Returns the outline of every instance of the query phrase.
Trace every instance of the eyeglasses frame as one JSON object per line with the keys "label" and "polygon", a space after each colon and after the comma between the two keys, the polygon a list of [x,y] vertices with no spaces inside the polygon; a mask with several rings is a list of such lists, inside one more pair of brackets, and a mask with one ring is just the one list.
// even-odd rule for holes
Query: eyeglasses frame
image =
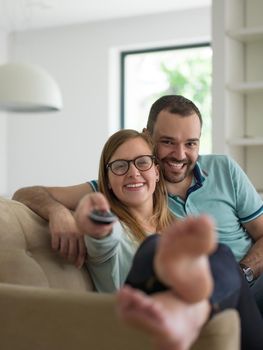
{"label": "eyeglasses frame", "polygon": [[[133,164],[136,168],[138,170],[143,172],[147,171],[151,169],[154,163],[156,164],[157,160],[155,156],[153,155],[141,155],[135,158],[130,160],[124,159],[117,159],[111,162],[106,165],[106,170],[110,169],[113,174],[117,176],[121,176],[126,175],[130,168],[130,163],[134,163]],[[114,162],[116,162],[117,161],[124,161],[128,163],[128,167],[126,172],[122,174],[118,174],[114,173],[114,172],[111,167]],[[145,157],[145,156],[150,158],[152,161],[152,162],[149,168],[144,170],[139,169],[136,165],[135,163],[138,158],[140,158]]]}

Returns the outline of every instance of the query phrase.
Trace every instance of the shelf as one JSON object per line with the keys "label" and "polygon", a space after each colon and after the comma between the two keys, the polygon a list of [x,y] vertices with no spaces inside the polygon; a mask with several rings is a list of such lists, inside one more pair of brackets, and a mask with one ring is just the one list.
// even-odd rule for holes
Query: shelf
{"label": "shelf", "polygon": [[239,137],[241,138],[236,138],[228,139],[227,142],[229,145],[234,146],[263,146],[263,137]]}
{"label": "shelf", "polygon": [[258,91],[263,90],[263,81],[260,81],[256,82],[249,82],[233,83],[227,84],[226,87],[230,90],[237,92],[245,93],[254,92]]}
{"label": "shelf", "polygon": [[263,0],[213,0],[212,12],[213,40],[213,97],[214,131],[213,140],[215,153],[224,153],[228,154],[239,163],[261,196],[263,196],[263,80]]}
{"label": "shelf", "polygon": [[238,40],[244,42],[251,42],[259,40],[263,40],[263,26],[258,26],[260,27],[241,28],[238,30],[230,30],[226,32],[228,36],[232,38],[233,39]]}

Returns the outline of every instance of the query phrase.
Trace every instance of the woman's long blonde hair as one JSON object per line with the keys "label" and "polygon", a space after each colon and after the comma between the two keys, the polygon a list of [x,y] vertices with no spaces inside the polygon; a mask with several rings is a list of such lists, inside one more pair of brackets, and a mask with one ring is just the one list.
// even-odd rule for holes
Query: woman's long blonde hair
{"label": "woman's long blonde hair", "polygon": [[[146,236],[145,230],[131,214],[128,207],[118,199],[109,187],[108,169],[106,169],[107,164],[109,163],[112,156],[121,145],[130,139],[141,138],[148,144],[153,154],[155,153],[155,149],[149,135],[145,133],[141,133],[131,129],[123,129],[113,134],[106,143],[103,148],[100,160],[98,181],[99,187],[99,191],[103,193],[107,199],[111,208],[112,212],[114,212],[122,223],[128,228],[130,232],[138,241],[142,241]],[[159,182],[156,183],[156,188],[153,194],[153,222],[157,228],[157,232],[160,232],[173,221],[174,217],[168,208],[168,199],[167,192],[163,176],[160,170],[160,177]]]}

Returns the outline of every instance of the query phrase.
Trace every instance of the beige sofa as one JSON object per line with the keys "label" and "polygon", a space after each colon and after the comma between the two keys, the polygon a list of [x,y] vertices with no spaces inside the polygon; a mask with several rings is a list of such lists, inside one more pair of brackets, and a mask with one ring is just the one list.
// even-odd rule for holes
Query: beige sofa
{"label": "beige sofa", "polygon": [[[84,350],[143,350],[152,349],[151,343],[145,335],[122,324],[115,315],[115,296],[95,293],[88,273],[84,268],[79,270],[66,262],[50,250],[50,238],[47,224],[44,220],[20,203],[0,197],[0,345],[1,350],[69,350],[73,349]],[[205,326],[200,337],[191,350],[239,350],[239,320],[236,312],[231,309],[217,316]]]}

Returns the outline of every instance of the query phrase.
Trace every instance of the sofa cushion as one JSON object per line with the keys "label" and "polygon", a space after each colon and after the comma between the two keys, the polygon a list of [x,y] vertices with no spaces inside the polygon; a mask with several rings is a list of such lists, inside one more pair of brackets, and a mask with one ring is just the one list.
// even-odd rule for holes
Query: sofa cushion
{"label": "sofa cushion", "polygon": [[72,290],[93,290],[93,286],[86,268],[78,269],[73,265],[67,262],[56,253],[52,251],[49,230],[47,222],[21,203],[15,201],[0,197],[0,282],[25,285],[44,287],[69,289]]}

